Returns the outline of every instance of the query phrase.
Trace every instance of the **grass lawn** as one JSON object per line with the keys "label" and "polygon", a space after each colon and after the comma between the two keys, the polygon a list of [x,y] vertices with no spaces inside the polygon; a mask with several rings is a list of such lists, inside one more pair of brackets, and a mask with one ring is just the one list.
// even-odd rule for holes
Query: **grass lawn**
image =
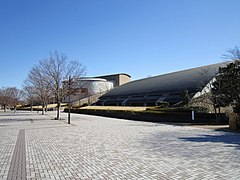
{"label": "grass lawn", "polygon": [[95,110],[116,110],[131,111],[144,111],[148,108],[146,107],[135,107],[119,106],[87,106],[85,107],[81,107],[80,109]]}

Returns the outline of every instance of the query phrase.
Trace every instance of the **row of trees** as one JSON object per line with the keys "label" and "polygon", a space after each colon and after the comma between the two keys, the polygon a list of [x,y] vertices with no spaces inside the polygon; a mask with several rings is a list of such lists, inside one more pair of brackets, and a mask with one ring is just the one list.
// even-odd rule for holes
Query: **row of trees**
{"label": "row of trees", "polygon": [[47,58],[39,61],[39,63],[33,67],[30,71],[26,80],[25,79],[23,90],[26,98],[31,106],[36,100],[41,104],[43,109],[42,114],[44,114],[44,110],[51,99],[57,103],[57,114],[56,119],[60,119],[60,111],[62,99],[67,96],[69,96],[72,91],[70,86],[73,86],[74,79],[84,76],[86,71],[84,66],[77,60],[71,60],[65,55],[56,51],[56,52],[49,54],[51,55]]}
{"label": "row of trees", "polygon": [[19,102],[20,101],[23,94],[23,91],[20,90],[15,87],[5,87],[0,89],[0,104],[6,113],[6,109],[8,108],[10,108],[14,109],[15,112],[16,108],[16,107]]}

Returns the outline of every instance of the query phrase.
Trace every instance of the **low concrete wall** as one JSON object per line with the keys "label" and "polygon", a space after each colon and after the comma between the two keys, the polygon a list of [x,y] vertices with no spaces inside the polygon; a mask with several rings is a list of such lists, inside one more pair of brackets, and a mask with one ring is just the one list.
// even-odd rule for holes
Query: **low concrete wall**
{"label": "low concrete wall", "polygon": [[[211,124],[228,124],[228,119],[225,114],[221,114],[220,118],[221,120],[217,123],[216,122],[215,118],[215,114],[209,114],[197,113],[195,114],[195,118],[196,119],[192,120],[192,114],[189,112],[176,112],[166,113],[150,112],[146,111],[134,112],[130,111],[112,110],[104,110],[76,109],[72,109],[71,112],[74,113],[84,114],[101,116],[125,119],[141,121],[154,122],[163,122],[182,123]],[[69,110],[65,109],[64,111],[66,112]]]}

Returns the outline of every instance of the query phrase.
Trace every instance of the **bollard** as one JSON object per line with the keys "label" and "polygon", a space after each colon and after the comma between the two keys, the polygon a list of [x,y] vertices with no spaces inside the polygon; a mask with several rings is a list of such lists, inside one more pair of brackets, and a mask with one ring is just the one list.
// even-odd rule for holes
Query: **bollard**
{"label": "bollard", "polygon": [[192,121],[196,120],[195,119],[195,114],[193,110],[192,112]]}

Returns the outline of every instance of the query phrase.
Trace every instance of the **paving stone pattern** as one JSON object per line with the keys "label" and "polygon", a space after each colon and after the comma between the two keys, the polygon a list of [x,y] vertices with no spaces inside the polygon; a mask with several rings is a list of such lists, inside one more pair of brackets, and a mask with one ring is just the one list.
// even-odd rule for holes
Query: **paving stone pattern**
{"label": "paving stone pattern", "polygon": [[7,179],[9,180],[22,179],[26,179],[26,160],[25,143],[25,130],[23,129],[22,128],[19,132],[17,140],[14,151],[12,158],[10,167],[8,173]]}
{"label": "paving stone pattern", "polygon": [[14,148],[17,146],[19,130],[25,129],[26,167],[26,179],[111,179],[115,180],[120,179],[214,179],[240,179],[240,134],[192,127],[167,125],[154,123],[132,121],[110,118],[73,114],[70,125],[67,124],[67,117],[65,113],[61,116],[66,120],[53,120],[55,113],[51,112],[43,116],[35,113],[19,112],[17,114],[0,112],[0,179],[6,179],[12,167],[11,162],[14,156]]}

